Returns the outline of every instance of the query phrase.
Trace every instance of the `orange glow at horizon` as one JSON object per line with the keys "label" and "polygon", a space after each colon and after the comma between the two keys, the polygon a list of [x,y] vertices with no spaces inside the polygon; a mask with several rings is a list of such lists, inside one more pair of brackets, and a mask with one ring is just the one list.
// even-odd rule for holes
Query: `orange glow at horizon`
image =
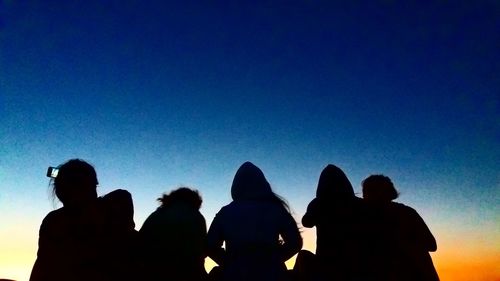
{"label": "orange glow at horizon", "polygon": [[433,256],[435,265],[441,281],[500,281],[500,254],[490,256],[470,257],[465,259],[457,258],[442,258],[438,255]]}

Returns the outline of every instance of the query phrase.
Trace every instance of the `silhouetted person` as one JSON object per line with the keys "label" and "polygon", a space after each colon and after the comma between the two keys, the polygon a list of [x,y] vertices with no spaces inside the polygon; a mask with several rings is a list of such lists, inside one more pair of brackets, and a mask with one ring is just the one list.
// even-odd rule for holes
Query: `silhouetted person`
{"label": "silhouetted person", "polygon": [[435,281],[439,280],[431,259],[429,252],[436,251],[437,247],[435,238],[430,231],[424,221],[415,210],[410,207],[392,201],[399,196],[390,178],[383,175],[371,175],[362,182],[363,197],[368,206],[367,218],[369,219],[369,228],[366,232],[367,238],[371,243],[369,247],[371,254],[370,259],[372,276],[377,276],[379,280],[416,281]]}
{"label": "silhouetted person", "polygon": [[78,159],[72,159],[60,166],[58,175],[52,182],[55,195],[62,202],[63,207],[49,213],[44,219],[41,225],[39,235],[39,246],[36,260],[31,273],[30,281],[68,281],[93,280],[97,281],[132,280],[134,231],[133,210],[131,194],[124,190],[117,190],[99,199],[96,190],[98,182],[95,170],[90,164]]}
{"label": "silhouetted person", "polygon": [[[208,242],[209,256],[222,267],[222,281],[232,281],[261,280],[278,281],[285,280],[287,276],[285,262],[299,251],[302,246],[302,239],[298,230],[297,225],[290,213],[287,204],[273,192],[262,171],[250,162],[245,162],[237,171],[231,187],[232,202],[221,209],[215,217],[208,232]],[[225,249],[221,247],[225,241]]]}
{"label": "silhouetted person", "polygon": [[139,232],[140,233],[145,274],[150,281],[199,281],[206,277],[206,272],[204,268],[204,260],[206,256],[206,226],[205,219],[199,211],[202,201],[197,191],[182,187],[158,199],[162,205],[147,218]]}
{"label": "silhouetted person", "polygon": [[112,280],[120,281],[124,281],[128,280],[133,281],[138,280],[137,272],[138,260],[138,244],[139,240],[138,233],[135,229],[135,223],[133,219],[134,210],[132,197],[130,193],[122,189],[118,189],[111,192],[98,199],[106,222],[104,228],[106,232],[101,238],[105,250],[101,258],[105,261],[107,270],[110,274]]}
{"label": "silhouetted person", "polygon": [[317,244],[316,249],[318,272],[317,280],[333,280],[337,281],[352,280],[362,280],[363,276],[363,271],[359,264],[363,262],[362,248],[360,243],[362,213],[363,207],[361,199],[355,196],[352,186],[347,177],[341,169],[333,165],[329,164],[323,170],[320,176],[317,189],[316,196],[308,205],[306,214],[302,217],[302,226],[310,228],[316,226],[317,237],[316,241]]}

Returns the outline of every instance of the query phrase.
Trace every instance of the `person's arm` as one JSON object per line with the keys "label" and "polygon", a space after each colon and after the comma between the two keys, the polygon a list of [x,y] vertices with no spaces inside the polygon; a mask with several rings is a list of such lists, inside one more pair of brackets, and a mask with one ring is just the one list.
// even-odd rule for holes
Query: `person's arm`
{"label": "person's arm", "polygon": [[298,229],[297,224],[293,218],[286,210],[283,219],[283,224],[281,229],[280,234],[283,240],[283,244],[281,246],[281,255],[284,261],[286,261],[295,255],[302,247],[303,243],[302,238]]}
{"label": "person's arm", "polygon": [[225,257],[225,251],[222,247],[224,240],[223,233],[222,216],[220,211],[215,217],[208,231],[207,238],[207,252],[209,257],[213,260],[219,265],[223,265]]}
{"label": "person's arm", "polygon": [[433,235],[421,216],[413,209],[411,209],[412,216],[413,218],[415,235],[418,243],[422,246],[421,247],[430,252],[433,252],[437,250],[437,244],[435,239]]}
{"label": "person's arm", "polygon": [[199,244],[196,246],[198,246],[200,258],[205,259],[207,255],[207,234],[206,223],[204,218],[202,214],[198,211],[197,212],[197,219],[196,232],[197,232],[196,236],[198,237],[198,241],[195,241]]}
{"label": "person's arm", "polygon": [[433,252],[437,250],[437,246],[436,241],[434,237],[422,218],[420,216],[417,211],[410,207],[402,204],[397,204],[394,206],[398,206],[398,212],[400,215],[401,226],[403,231],[405,239],[408,239],[407,244],[414,250],[418,251]]}
{"label": "person's arm", "polygon": [[309,203],[306,213],[303,217],[302,220],[302,224],[304,227],[311,228],[317,225],[317,220],[316,222],[317,214],[318,203],[316,198]]}

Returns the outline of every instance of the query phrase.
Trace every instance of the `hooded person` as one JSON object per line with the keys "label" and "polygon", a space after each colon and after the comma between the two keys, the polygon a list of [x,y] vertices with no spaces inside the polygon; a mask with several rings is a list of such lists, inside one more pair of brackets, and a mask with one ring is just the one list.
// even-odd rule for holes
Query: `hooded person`
{"label": "hooded person", "polygon": [[[237,171],[231,187],[232,202],[221,209],[215,217],[208,231],[208,254],[221,268],[222,280],[238,280],[242,281],[251,280],[278,281],[286,279],[286,269],[285,262],[297,253],[302,248],[302,239],[296,224],[285,201],[273,192],[262,171],[256,166],[249,162],[244,162]],[[225,242],[225,248],[222,247]]]}
{"label": "hooded person", "polygon": [[361,225],[363,209],[362,200],[355,196],[352,185],[343,171],[339,168],[329,163],[322,171],[319,179],[316,196],[308,205],[306,213],[302,219],[303,226],[309,228],[316,227],[316,246],[317,266],[318,270],[317,275],[318,280],[362,280],[362,270],[360,270],[360,263],[362,260],[362,251],[359,238],[361,230]]}

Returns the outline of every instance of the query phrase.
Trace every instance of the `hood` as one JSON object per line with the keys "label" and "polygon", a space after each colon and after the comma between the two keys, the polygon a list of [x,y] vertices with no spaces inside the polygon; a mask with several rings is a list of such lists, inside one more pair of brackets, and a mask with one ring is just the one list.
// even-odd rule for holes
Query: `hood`
{"label": "hood", "polygon": [[256,166],[250,162],[244,162],[239,168],[236,173],[232,184],[231,191],[231,195],[233,200],[251,200],[268,198],[273,196],[273,192],[262,171]]}
{"label": "hood", "polygon": [[339,168],[334,165],[330,164],[324,168],[320,176],[317,189],[316,197],[320,199],[332,199],[351,198],[355,197],[354,191],[352,186],[349,180],[343,171]]}

